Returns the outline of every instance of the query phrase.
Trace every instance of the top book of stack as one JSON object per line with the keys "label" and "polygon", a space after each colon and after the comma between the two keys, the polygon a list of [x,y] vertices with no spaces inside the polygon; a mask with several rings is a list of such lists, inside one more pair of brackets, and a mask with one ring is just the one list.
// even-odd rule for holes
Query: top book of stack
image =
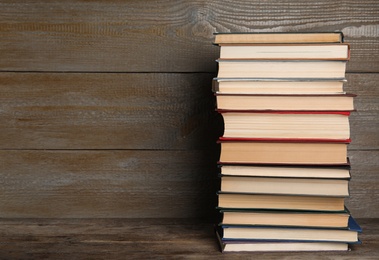
{"label": "top book of stack", "polygon": [[343,43],[343,36],[342,32],[325,32],[317,33],[313,32],[305,33],[304,32],[300,33],[292,32],[294,33],[274,33],[267,32],[263,33],[215,33],[215,39],[214,44],[263,44],[276,43],[280,44],[299,43]]}

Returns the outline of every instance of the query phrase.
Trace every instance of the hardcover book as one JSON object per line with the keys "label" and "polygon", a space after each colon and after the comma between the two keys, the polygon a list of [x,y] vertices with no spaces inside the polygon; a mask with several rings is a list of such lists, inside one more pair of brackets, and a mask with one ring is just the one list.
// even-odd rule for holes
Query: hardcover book
{"label": "hardcover book", "polygon": [[275,209],[279,210],[320,211],[331,211],[333,212],[345,210],[344,197],[321,196],[283,195],[258,194],[238,193],[234,193],[218,192],[218,207],[224,209]]}
{"label": "hardcover book", "polygon": [[324,242],[303,242],[281,241],[257,241],[235,240],[221,240],[219,235],[216,231],[217,241],[218,239],[220,249],[222,253],[231,252],[285,252],[294,251],[298,252],[319,251],[349,251],[348,243]]}
{"label": "hardcover book", "polygon": [[217,110],[222,115],[224,122],[224,130],[223,137],[228,138],[268,138],[319,139],[333,139],[338,140],[350,138],[350,130],[349,119],[350,111],[342,112],[326,111],[322,112],[316,111],[303,112],[293,111],[273,111],[269,112],[257,111],[245,111]]}
{"label": "hardcover book", "polygon": [[220,78],[306,78],[310,79],[319,78],[333,78],[337,80],[345,78],[346,61],[334,60],[288,60],[242,60],[221,59],[217,60],[219,69],[217,77]]}
{"label": "hardcover book", "polygon": [[222,225],[221,227],[223,232],[222,239],[255,240],[281,240],[300,241],[334,242],[355,243],[359,241],[358,234],[362,231],[360,227],[352,217],[350,217],[348,223],[348,227],[344,228],[321,228],[299,227],[288,227],[280,226],[282,227],[264,226],[244,226]]}
{"label": "hardcover book", "polygon": [[328,140],[321,140],[313,141],[305,140],[271,139],[260,139],[245,141],[247,140],[229,139],[221,138],[219,142],[221,145],[220,159],[218,160],[223,164],[236,164],[240,163],[247,164],[290,164],[294,165],[298,164],[302,165],[306,164],[311,165],[344,165],[348,164],[347,159],[347,147],[349,140],[332,141]]}
{"label": "hardcover book", "polygon": [[315,179],[305,178],[291,178],[269,177],[251,177],[231,176],[221,175],[221,191],[224,192],[250,193],[271,194],[303,195],[330,196],[342,196],[346,197],[349,196],[349,179],[323,179],[319,178]]}
{"label": "hardcover book", "polygon": [[214,78],[212,89],[215,93],[226,94],[313,94],[317,95],[328,94],[344,94],[343,85],[346,79],[337,79],[339,80],[324,78],[326,79],[308,79],[274,78],[270,79],[260,78]]}
{"label": "hardcover book", "polygon": [[221,225],[231,225],[276,226],[287,226],[318,227],[330,227],[332,228],[337,227],[342,228],[348,226],[348,221],[351,213],[345,208],[345,210],[340,212],[305,211],[281,210],[254,210],[220,209],[222,216]]}
{"label": "hardcover book", "polygon": [[229,43],[282,43],[286,44],[291,43],[339,43],[343,42],[344,37],[342,32],[258,32],[260,33],[249,32],[243,33],[245,32],[225,33],[219,32],[215,33],[215,37],[214,44]]}
{"label": "hardcover book", "polygon": [[341,43],[342,44],[289,44],[286,45],[280,44],[220,44],[220,59],[273,59],[271,60],[280,59],[287,59],[294,60],[298,59],[315,60],[348,60],[350,57],[350,45]]}
{"label": "hardcover book", "polygon": [[309,251],[346,251],[350,250],[349,247],[350,244],[359,244],[362,242],[359,240],[353,243],[333,242],[324,242],[306,241],[302,242],[285,240],[281,241],[253,240],[240,240],[232,239],[230,240],[226,239],[222,239],[220,230],[215,229],[216,237],[219,244],[220,250],[222,253],[233,252],[283,252],[294,251],[298,252]]}
{"label": "hardcover book", "polygon": [[217,108],[220,110],[230,110],[235,111],[239,110],[246,111],[257,111],[261,110],[282,111],[354,111],[354,100],[355,94],[345,94],[323,95],[291,95],[269,94],[251,94],[247,95],[239,94],[226,94],[216,93]]}
{"label": "hardcover book", "polygon": [[348,165],[336,167],[337,166],[322,166],[314,167],[313,165],[309,166],[303,165],[298,166],[292,165],[288,166],[280,165],[262,165],[260,164],[256,165],[252,164],[248,165],[239,165],[231,164],[227,165],[219,164],[220,174],[228,176],[267,177],[282,177],[305,178],[320,178],[325,179],[329,178],[334,179],[350,179],[350,172],[349,159],[348,161]]}

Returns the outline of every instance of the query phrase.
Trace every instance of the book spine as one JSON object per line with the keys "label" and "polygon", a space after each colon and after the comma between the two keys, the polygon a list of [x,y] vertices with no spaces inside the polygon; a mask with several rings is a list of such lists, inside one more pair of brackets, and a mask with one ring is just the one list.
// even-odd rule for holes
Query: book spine
{"label": "book spine", "polygon": [[245,138],[225,137],[219,137],[218,143],[227,142],[264,142],[277,143],[300,143],[298,142],[305,143],[347,143],[347,144],[351,142],[351,138],[345,139],[326,139],[298,138]]}
{"label": "book spine", "polygon": [[309,111],[289,110],[230,110],[220,109],[216,109],[217,112],[221,114],[226,113],[257,113],[276,114],[330,114],[341,115],[350,116],[350,115],[352,111]]}

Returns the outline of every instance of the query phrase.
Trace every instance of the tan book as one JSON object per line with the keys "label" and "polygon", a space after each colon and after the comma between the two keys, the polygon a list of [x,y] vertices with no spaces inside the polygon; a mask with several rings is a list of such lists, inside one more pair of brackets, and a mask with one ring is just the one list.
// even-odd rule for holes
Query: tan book
{"label": "tan book", "polygon": [[242,110],[246,111],[253,110],[270,110],[293,111],[350,111],[354,110],[354,97],[357,95],[351,94],[316,95],[299,95],[253,94],[246,95],[242,94],[224,94],[218,93],[216,96],[217,108],[220,110]]}
{"label": "tan book", "polygon": [[268,177],[251,177],[231,176],[221,175],[221,192],[257,193],[268,194],[306,195],[329,196],[342,196],[346,197],[349,196],[349,179],[321,179],[299,178],[290,178]]}
{"label": "tan book", "polygon": [[221,139],[220,163],[227,164],[283,164],[318,165],[347,165],[347,147],[349,140],[341,140],[341,142],[328,142],[323,140],[315,141],[305,141],[301,142],[298,140],[291,141],[283,140],[250,140],[252,141],[229,140]]}
{"label": "tan book", "polygon": [[255,33],[248,32],[244,33],[215,33],[215,37],[214,44],[231,43],[339,43],[343,42],[343,36],[342,32],[305,32],[307,33],[299,32],[289,32],[277,33],[267,32]]}
{"label": "tan book", "polygon": [[282,195],[258,194],[234,193],[226,193],[218,192],[218,208],[239,209],[255,209],[298,210],[321,211],[343,211],[345,208],[344,203],[345,197],[320,196]]}
{"label": "tan book", "polygon": [[227,112],[220,110],[224,123],[224,130],[223,137],[230,138],[298,138],[321,139],[349,139],[350,135],[349,116],[351,112],[308,112],[297,112],[247,112],[229,111]]}
{"label": "tan book", "polygon": [[347,227],[350,214],[348,210],[337,212],[298,211],[282,210],[248,210],[226,209],[221,209],[222,217],[221,225],[251,225],[274,226],[292,226],[315,227]]}

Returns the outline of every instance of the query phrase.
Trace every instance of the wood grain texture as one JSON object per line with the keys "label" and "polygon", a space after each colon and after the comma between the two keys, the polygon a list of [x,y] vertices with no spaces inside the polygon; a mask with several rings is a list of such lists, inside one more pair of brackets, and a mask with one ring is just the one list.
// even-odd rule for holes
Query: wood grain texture
{"label": "wood grain texture", "polygon": [[353,93],[357,95],[354,100],[354,106],[356,111],[351,114],[350,121],[350,128],[352,142],[348,149],[354,150],[365,149],[363,150],[372,149],[379,149],[379,95],[379,89],[377,85],[379,81],[379,74],[375,73],[351,73],[347,75],[347,82],[344,86],[345,92]]}
{"label": "wood grain texture", "polygon": [[216,126],[220,124],[219,116],[214,111],[214,97],[211,91],[212,74],[161,74],[139,73],[134,74],[98,73],[0,73],[0,148],[5,149],[172,149],[207,148],[215,143],[218,135]]}
{"label": "wood grain texture", "polygon": [[371,72],[378,72],[379,64],[379,6],[377,0],[348,1],[324,0],[311,3],[297,0],[263,1],[170,1],[166,0],[152,1],[77,1],[52,2],[47,0],[41,1],[9,0],[0,2],[0,36],[2,40],[0,47],[0,71],[97,71],[130,72],[215,72],[216,66],[214,60],[218,55],[218,48],[211,44],[214,32],[245,32],[252,31],[257,32],[266,31],[275,32],[298,31],[330,31],[341,30],[346,36],[346,41],[352,43],[352,58],[348,65],[348,71]]}
{"label": "wood grain texture", "polygon": [[114,218],[208,218],[215,213],[215,203],[218,180],[213,152],[207,151],[107,151],[85,150],[57,151],[34,151],[0,151],[0,157],[3,162],[0,166],[0,217],[67,218],[109,217]]}
{"label": "wood grain texture", "polygon": [[369,217],[374,218],[379,215],[379,209],[378,205],[379,197],[379,179],[378,175],[379,169],[379,150],[368,150],[366,151],[350,151],[348,155],[351,161],[351,175],[352,177],[349,184],[350,192],[350,197],[345,200],[348,208],[349,208],[353,215],[362,218]]}
{"label": "wood grain texture", "polygon": [[[0,151],[0,157],[5,163],[0,165],[0,194],[2,194],[0,204],[0,217],[30,217],[34,218],[69,217],[137,217],[145,218],[158,217],[201,218],[212,219],[216,213],[216,193],[219,188],[219,181],[215,167],[217,159],[214,151],[117,151],[113,150],[105,151],[92,150],[50,151],[32,150],[34,151]],[[379,189],[377,173],[379,169],[377,159],[379,155],[379,151],[354,151],[349,154],[352,165],[352,179],[350,187],[351,198],[345,200],[355,217],[376,217],[379,213],[377,203],[379,196]]]}
{"label": "wood grain texture", "polygon": [[0,258],[6,259],[115,259],[220,259],[234,260],[241,259],[281,259],[285,260],[300,259],[333,260],[377,259],[379,252],[379,219],[357,219],[364,231],[359,237],[363,241],[362,245],[353,245],[351,252],[299,252],[229,253],[221,254],[217,245],[212,225],[208,223],[200,223],[189,220],[172,219],[167,220],[157,219],[48,219],[0,219]]}
{"label": "wood grain texture", "polygon": [[[204,226],[186,226],[184,222],[190,218],[213,219],[218,181],[215,169],[218,153],[215,141],[222,130],[222,123],[214,110],[214,98],[211,92],[211,80],[217,69],[218,47],[212,45],[214,32],[243,32],[330,31],[341,30],[351,45],[352,54],[348,66],[346,91],[358,94],[355,104],[357,110],[351,117],[351,135],[353,141],[348,149],[352,164],[351,196],[346,202],[355,217],[375,218],[379,216],[378,202],[379,114],[379,94],[377,84],[379,76],[379,5],[377,0],[347,1],[323,0],[310,3],[298,0],[260,1],[227,1],[213,0],[169,1],[73,0],[65,1],[29,0],[5,0],[0,3],[0,218],[184,218],[183,222],[160,226],[146,222],[112,222],[100,222],[104,231],[94,229],[97,224],[53,220],[42,225],[46,225],[39,237],[35,232],[41,227],[36,221],[26,225],[16,221],[11,232],[0,224],[0,231],[10,236],[0,241],[0,258],[65,258],[73,252],[69,245],[74,246],[75,256],[98,258],[120,257],[115,251],[123,253],[132,251],[138,259],[149,257],[154,253],[162,259],[167,259],[170,255],[199,257],[213,255],[216,244],[208,245],[209,234],[202,236]],[[318,255],[319,259],[353,259],[378,247],[377,223],[373,222],[376,226],[368,232],[368,246],[347,256],[324,254]],[[45,236],[47,228],[60,226],[59,232]],[[83,236],[89,229],[104,235]],[[109,230],[126,236],[119,237],[108,234]],[[18,242],[13,249],[8,247],[9,241]],[[180,235],[189,233],[189,240],[181,239]],[[263,256],[269,259],[279,255],[269,254]],[[80,224],[90,225],[80,230]]]}
{"label": "wood grain texture", "polygon": [[[212,74],[163,74],[135,73],[129,74],[107,73],[0,73],[0,148],[5,149],[172,149],[209,148],[222,133],[222,118],[213,111],[215,101],[211,89]],[[350,117],[352,142],[349,149],[379,149],[379,135],[377,130],[379,126],[379,90],[376,86],[379,81],[379,74],[353,74],[348,74],[347,91],[358,95],[355,99],[356,112]]]}

